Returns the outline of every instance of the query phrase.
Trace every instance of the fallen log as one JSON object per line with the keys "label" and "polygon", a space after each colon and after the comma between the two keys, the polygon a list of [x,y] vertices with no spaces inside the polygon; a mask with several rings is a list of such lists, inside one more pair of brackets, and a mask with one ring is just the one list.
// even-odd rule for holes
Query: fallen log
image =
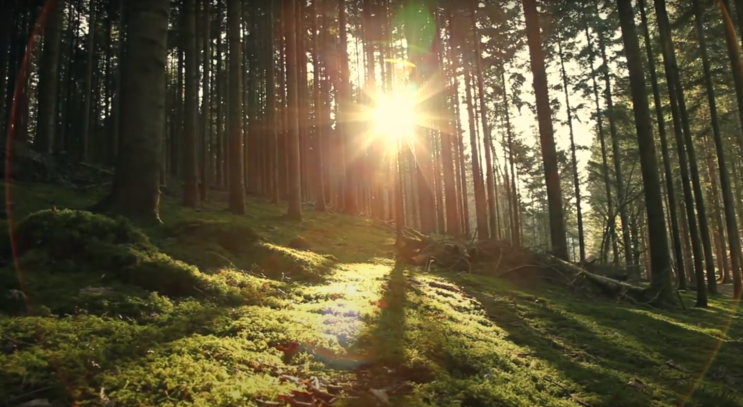
{"label": "fallen log", "polygon": [[627,299],[634,302],[651,303],[655,300],[646,288],[640,287],[606,276],[593,273],[580,265],[559,259],[549,254],[514,245],[510,242],[502,240],[486,240],[469,243],[452,239],[436,240],[418,233],[406,233],[398,243],[397,250],[398,259],[407,264],[429,268],[431,265],[450,270],[474,272],[531,284],[537,281],[543,281],[567,287],[571,289],[610,298]]}

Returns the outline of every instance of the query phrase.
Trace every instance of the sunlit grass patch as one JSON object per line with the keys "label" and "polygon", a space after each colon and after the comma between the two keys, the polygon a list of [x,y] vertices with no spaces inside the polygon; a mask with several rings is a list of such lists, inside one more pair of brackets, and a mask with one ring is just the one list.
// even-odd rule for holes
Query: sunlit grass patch
{"label": "sunlit grass patch", "polygon": [[728,339],[727,335],[723,332],[724,327],[717,327],[713,328],[709,327],[703,327],[701,321],[695,323],[691,322],[682,322],[672,317],[648,310],[638,309],[626,309],[630,312],[644,315],[644,316],[668,323],[684,329],[707,335],[713,338],[723,340]]}
{"label": "sunlit grass patch", "polygon": [[[0,316],[0,405],[19,405],[18,396],[35,390],[33,398],[47,398],[55,405],[100,405],[101,390],[119,405],[152,405],[255,406],[254,399],[272,400],[294,386],[256,368],[262,364],[275,365],[286,373],[388,390],[392,406],[552,406],[635,407],[675,405],[689,394],[688,406],[743,406],[737,381],[743,376],[741,310],[733,311],[729,300],[710,298],[710,309],[660,310],[607,301],[591,301],[556,286],[517,284],[481,275],[412,269],[395,264],[391,255],[394,233],[388,226],[363,218],[307,210],[303,224],[283,220],[284,207],[249,198],[246,216],[229,215],[222,200],[209,201],[199,210],[182,208],[178,200],[166,196],[162,207],[164,226],[124,231],[116,220],[75,212],[93,226],[52,228],[40,238],[65,243],[80,242],[83,247],[117,243],[116,236],[129,234],[127,252],[95,250],[96,257],[70,257],[68,252],[27,250],[20,263],[36,317],[25,315],[25,301],[15,301],[11,310],[4,290],[1,296]],[[53,195],[79,209],[94,198],[47,185],[34,192],[16,185],[15,194],[30,202],[17,203],[31,212],[49,208]],[[176,296],[158,275],[164,269],[185,273],[193,290]],[[366,392],[362,399],[338,400],[334,406],[382,406]],[[0,275],[2,288],[18,288],[15,270],[7,264]],[[288,246],[297,236],[307,240],[308,248],[299,250]],[[301,351],[287,358],[281,348],[295,342]],[[130,279],[118,269],[126,266],[143,280]],[[44,216],[74,216],[57,203],[59,211]],[[687,306],[693,302],[693,293],[682,294]]]}

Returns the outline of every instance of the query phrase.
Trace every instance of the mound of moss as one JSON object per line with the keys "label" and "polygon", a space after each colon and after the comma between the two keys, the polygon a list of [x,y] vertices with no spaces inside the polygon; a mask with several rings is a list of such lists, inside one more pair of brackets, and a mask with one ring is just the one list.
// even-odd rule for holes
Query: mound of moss
{"label": "mound of moss", "polygon": [[108,245],[124,245],[146,252],[153,252],[157,250],[150,242],[146,235],[134,227],[124,218],[111,218],[85,211],[48,209],[36,212],[30,215],[18,224],[13,236],[19,256],[34,248],[43,248],[53,257],[76,257],[82,254],[92,242]]}
{"label": "mound of moss", "polygon": [[325,256],[309,251],[293,249],[269,243],[262,242],[255,245],[251,254],[254,261],[250,268],[260,272],[264,275],[271,278],[283,280],[288,279],[309,282],[320,282],[331,268],[332,260],[329,256]]}
{"label": "mound of moss", "polygon": [[[110,285],[112,281],[174,297],[208,297],[231,303],[244,302],[243,292],[247,287],[251,293],[258,283],[248,276],[234,275],[229,282],[220,276],[201,273],[196,267],[174,259],[161,252],[152,244],[147,236],[124,219],[115,219],[84,211],[62,210],[44,210],[32,214],[18,225],[14,234],[18,254],[21,258],[21,275],[29,282],[37,282],[36,289],[44,285],[45,277],[66,275],[80,288],[80,284],[93,285]],[[5,289],[13,289],[14,270],[5,269],[2,274]]]}
{"label": "mound of moss", "polygon": [[171,226],[164,226],[167,236],[176,237],[194,242],[213,242],[231,251],[236,252],[244,251],[248,247],[254,243],[263,239],[250,227],[235,221],[205,220],[198,219],[179,222]]}
{"label": "mound of moss", "polygon": [[329,271],[330,257],[294,247],[286,247],[267,242],[248,225],[243,223],[223,220],[201,220],[190,220],[164,226],[162,230],[165,240],[163,250],[173,257],[191,264],[197,265],[202,270],[220,270],[227,266],[248,270],[265,277],[279,280],[318,281]]}

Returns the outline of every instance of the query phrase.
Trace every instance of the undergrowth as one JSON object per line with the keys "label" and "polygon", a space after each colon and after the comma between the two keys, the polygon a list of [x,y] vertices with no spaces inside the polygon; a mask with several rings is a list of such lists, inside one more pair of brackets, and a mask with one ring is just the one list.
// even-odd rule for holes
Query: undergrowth
{"label": "undergrowth", "polygon": [[[396,264],[390,254],[393,236],[387,227],[367,219],[308,211],[302,225],[283,220],[283,209],[259,200],[248,200],[248,216],[234,217],[223,210],[224,202],[219,195],[199,210],[181,208],[176,200],[163,200],[163,226],[141,229],[124,221],[80,211],[100,196],[98,190],[82,193],[41,185],[12,185],[13,209],[5,223],[13,222],[18,268],[11,260],[8,233],[0,234],[4,266],[0,271],[0,405],[16,406],[31,400],[46,400],[53,406],[255,406],[259,400],[279,400],[279,396],[302,386],[265,370],[270,365],[289,377],[323,379],[347,389],[333,406],[371,406],[384,404],[368,390],[379,389],[394,406],[606,406],[743,406],[739,386],[743,376],[741,313],[725,297],[712,298],[710,309],[654,309],[585,298],[551,285],[510,283],[482,275],[433,270],[426,272]],[[287,344],[297,344],[297,354],[282,351]],[[682,295],[688,305],[692,296]]]}

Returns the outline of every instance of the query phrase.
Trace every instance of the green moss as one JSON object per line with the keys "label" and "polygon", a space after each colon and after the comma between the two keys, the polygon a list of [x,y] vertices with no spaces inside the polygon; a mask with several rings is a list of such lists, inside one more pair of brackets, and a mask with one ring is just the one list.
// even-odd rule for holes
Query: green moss
{"label": "green moss", "polygon": [[228,267],[246,270],[268,278],[284,281],[294,281],[317,282],[323,279],[333,261],[333,257],[309,251],[286,247],[265,241],[250,225],[237,222],[229,222],[221,220],[200,220],[196,221],[181,221],[171,226],[166,225],[159,231],[164,251],[174,257],[198,266],[204,270],[219,270]]}
{"label": "green moss", "polygon": [[[305,378],[320,377],[339,383],[389,389],[392,406],[555,406],[634,407],[678,405],[681,399],[688,406],[743,406],[735,378],[743,377],[742,316],[729,300],[712,297],[710,309],[663,310],[590,300],[554,286],[515,284],[481,275],[415,271],[394,264],[386,255],[394,238],[391,230],[368,219],[308,211],[302,224],[284,222],[278,217],[285,209],[257,200],[247,200],[248,216],[233,216],[223,210],[225,203],[218,191],[200,212],[181,207],[176,199],[163,201],[164,227],[130,230],[126,223],[82,213],[43,213],[46,234],[26,233],[46,244],[25,249],[20,269],[34,316],[23,315],[27,302],[7,299],[4,288],[18,287],[18,271],[10,266],[0,270],[0,307],[14,310],[14,317],[0,316],[0,405],[17,405],[31,398],[46,398],[54,405],[100,406],[100,389],[118,405],[255,406],[255,399],[271,400],[295,387],[255,368],[263,363],[279,366],[284,373]],[[292,341],[301,343],[301,352],[286,360],[275,346]],[[337,401],[336,406],[380,405],[368,395],[359,399]],[[298,234],[313,243],[311,250],[297,250],[287,247]],[[68,244],[77,238],[83,249],[46,250],[53,243]],[[41,193],[15,188],[19,197],[52,196],[46,186]],[[70,202],[84,202],[84,198],[60,189],[59,195]],[[636,378],[647,386],[641,390],[626,384]],[[78,227],[71,219],[83,219],[89,225]],[[16,397],[34,391],[38,392],[23,400]],[[47,226],[55,221],[69,230]],[[669,360],[687,371],[669,367]],[[44,209],[40,201],[27,206]],[[694,300],[683,294],[688,305]]]}
{"label": "green moss", "polygon": [[67,209],[63,210],[48,209],[33,213],[19,223],[13,236],[16,244],[18,255],[24,255],[29,249],[42,247],[54,258],[65,258],[78,256],[84,251],[90,242],[112,245],[128,245],[142,251],[155,251],[146,235],[132,226],[128,221],[122,218],[115,219],[85,211]]}
{"label": "green moss", "polygon": [[[160,252],[149,240],[147,236],[123,219],[112,219],[104,216],[82,211],[64,210],[44,210],[33,214],[19,224],[15,236],[19,255],[22,257],[20,278],[27,280],[26,292],[36,300],[46,303],[45,297],[52,291],[62,287],[75,291],[65,280],[72,281],[77,289],[84,288],[80,283],[96,286],[115,282],[170,296],[181,297],[185,296],[202,297],[233,304],[255,302],[257,293],[255,287],[263,283],[256,278],[237,272],[226,272],[209,275],[200,272],[196,267],[174,259]],[[20,285],[13,270],[4,270],[3,275],[6,289],[19,289]],[[69,307],[55,306],[56,312],[70,312]],[[79,306],[79,301],[66,301],[68,305]],[[56,277],[60,274],[70,274],[63,277]],[[65,293],[65,298],[69,299],[70,293]]]}

